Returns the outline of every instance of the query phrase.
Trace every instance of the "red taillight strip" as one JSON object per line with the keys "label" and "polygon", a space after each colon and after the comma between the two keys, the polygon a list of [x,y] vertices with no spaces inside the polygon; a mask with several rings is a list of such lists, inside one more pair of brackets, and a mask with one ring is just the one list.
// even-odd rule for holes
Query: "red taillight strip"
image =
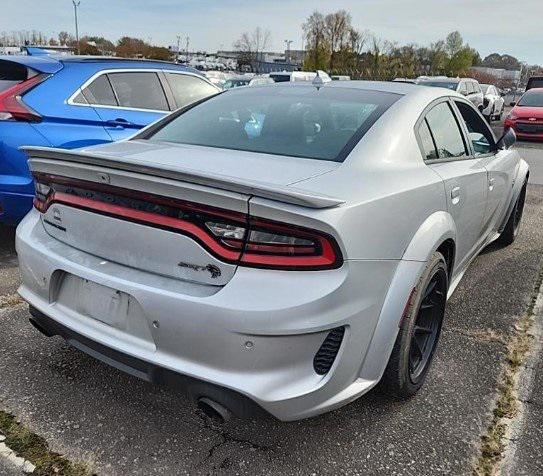
{"label": "red taillight strip", "polygon": [[[323,233],[305,228],[254,217],[249,217],[243,213],[220,209],[213,207],[108,185],[46,174],[34,173],[37,182],[51,186],[51,190],[44,201],[34,198],[34,207],[44,214],[52,204],[58,203],[145,225],[152,226],[180,233],[192,238],[219,259],[228,262],[253,267],[292,270],[318,270],[338,268],[342,263],[341,253],[334,238]],[[251,230],[260,230],[310,240],[316,246],[259,242],[215,237],[205,225],[158,213],[143,211],[137,209],[54,190],[54,184],[102,192],[133,199],[172,207],[176,209],[200,213],[211,218],[219,217],[238,224],[246,229],[246,237],[250,235]]]}
{"label": "red taillight strip", "polygon": [[0,112],[4,112],[8,113],[16,120],[35,122],[41,121],[41,116],[31,108],[23,102],[20,96],[29,91],[40,83],[47,79],[48,75],[44,74],[39,74],[20,83],[15,85],[0,93]]}
{"label": "red taillight strip", "polygon": [[196,239],[206,248],[214,254],[218,255],[222,259],[228,261],[238,261],[240,257],[241,252],[234,252],[222,246],[209,235],[195,224],[180,219],[138,210],[85,198],[59,192],[54,192],[48,201],[45,210],[51,205],[55,203],[64,204],[91,211],[100,213],[114,217],[121,217],[141,224],[152,225],[181,232]]}

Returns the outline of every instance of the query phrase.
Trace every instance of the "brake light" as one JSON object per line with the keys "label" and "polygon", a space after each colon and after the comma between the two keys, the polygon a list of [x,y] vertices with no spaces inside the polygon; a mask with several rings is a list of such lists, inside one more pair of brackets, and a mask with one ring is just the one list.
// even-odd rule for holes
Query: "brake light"
{"label": "brake light", "polygon": [[222,261],[252,267],[292,270],[320,270],[338,268],[342,263],[341,253],[334,238],[324,233],[306,228],[249,216],[243,213],[229,211],[199,204],[101,184],[38,173],[34,174],[36,194],[34,201],[35,208],[42,213],[46,212],[52,203],[58,203],[179,233],[190,237],[199,243],[209,252]]}
{"label": "brake light", "polygon": [[49,76],[44,74],[38,74],[0,93],[0,120],[7,120],[33,122],[41,122],[41,116],[34,110],[24,103],[21,96],[45,80]]}

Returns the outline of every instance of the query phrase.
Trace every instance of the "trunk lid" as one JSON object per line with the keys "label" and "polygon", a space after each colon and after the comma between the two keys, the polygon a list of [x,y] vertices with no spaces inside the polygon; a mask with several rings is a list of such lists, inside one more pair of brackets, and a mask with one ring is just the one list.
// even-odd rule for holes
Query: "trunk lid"
{"label": "trunk lid", "polygon": [[[101,147],[78,151],[28,147],[30,169],[38,178],[38,193],[43,184],[62,198],[43,210],[42,223],[47,232],[58,240],[103,259],[167,277],[222,287],[232,278],[237,268],[236,250],[225,255],[215,251],[214,244],[187,229],[177,228],[177,218],[196,219],[209,226],[215,220],[209,218],[208,211],[239,227],[243,227],[249,211],[249,199],[255,195],[318,208],[339,205],[340,200],[299,189],[290,190],[288,184],[330,171],[337,165],[302,159],[305,163],[288,172],[285,164],[265,167],[253,158],[239,157],[232,151],[186,149],[182,147],[129,141]],[[264,176],[266,181],[255,179]],[[183,211],[178,213],[178,203]]]}

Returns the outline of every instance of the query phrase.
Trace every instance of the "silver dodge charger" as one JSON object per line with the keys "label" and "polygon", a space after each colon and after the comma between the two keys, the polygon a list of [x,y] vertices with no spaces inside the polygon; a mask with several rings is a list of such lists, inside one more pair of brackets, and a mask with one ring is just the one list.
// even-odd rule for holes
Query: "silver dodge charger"
{"label": "silver dodge charger", "polygon": [[208,415],[226,419],[231,414],[243,417],[265,411],[284,421],[314,416],[351,402],[380,382],[385,392],[404,400],[423,386],[439,339],[446,302],[477,253],[496,239],[506,246],[517,237],[525,199],[529,167],[510,146],[516,139],[512,131],[497,140],[479,112],[462,96],[450,90],[406,84],[356,81],[326,83],[318,78],[314,83],[273,85],[227,91],[182,108],[123,142],[74,151],[26,147],[36,187],[34,207],[17,229],[17,248],[23,281],[18,293],[30,304],[31,323],[46,336],[59,335],[80,350],[143,379],[182,388]]}

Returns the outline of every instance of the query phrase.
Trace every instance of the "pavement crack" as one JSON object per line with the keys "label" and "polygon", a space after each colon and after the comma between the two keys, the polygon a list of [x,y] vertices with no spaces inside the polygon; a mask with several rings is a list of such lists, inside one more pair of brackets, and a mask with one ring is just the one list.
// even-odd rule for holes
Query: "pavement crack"
{"label": "pavement crack", "polygon": [[[204,428],[211,431],[220,439],[208,449],[208,453],[195,467],[201,467],[211,460],[219,449],[230,443],[236,443],[240,445],[247,446],[252,450],[265,452],[274,451],[271,447],[257,443],[247,439],[236,437],[228,433],[223,427],[223,425],[213,422],[213,420],[205,415],[202,411],[197,410],[196,413],[202,423]],[[210,470],[207,474],[210,475],[214,473],[217,469],[224,469],[228,464],[229,457],[227,457],[222,459],[219,463],[213,464]]]}
{"label": "pavement crack", "polygon": [[462,335],[474,340],[482,342],[495,342],[499,343],[503,345],[507,345],[507,339],[501,334],[491,329],[481,330],[467,330],[456,328],[452,328],[448,327],[450,328],[444,329],[445,332],[449,332]]}

